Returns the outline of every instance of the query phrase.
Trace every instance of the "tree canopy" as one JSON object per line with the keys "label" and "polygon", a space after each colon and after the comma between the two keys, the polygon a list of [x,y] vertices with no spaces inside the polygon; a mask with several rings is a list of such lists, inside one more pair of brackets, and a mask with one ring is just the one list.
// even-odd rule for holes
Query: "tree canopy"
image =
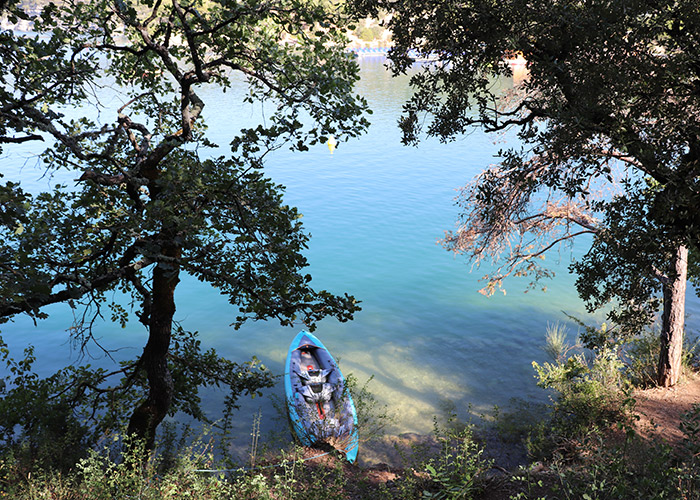
{"label": "tree canopy", "polygon": [[[175,290],[183,272],[215,287],[232,303],[232,323],[238,328],[247,320],[277,319],[283,326],[301,322],[310,327],[327,315],[346,322],[359,308],[354,297],[313,289],[303,253],[308,243],[297,210],[284,204],[281,187],[265,177],[261,169],[266,154],[284,146],[300,152],[332,135],[341,138],[357,136],[368,126],[366,101],[352,93],[359,66],[344,50],[343,17],[323,2],[286,0],[268,2],[215,0],[126,0],[85,2],[70,0],[48,4],[34,20],[34,34],[0,31],[0,52],[4,68],[0,78],[0,147],[28,141],[45,141],[43,157],[47,170],[62,169],[75,172],[76,183],[40,193],[27,192],[19,181],[0,184],[0,317],[4,321],[20,313],[42,319],[46,305],[65,301],[78,312],[71,332],[83,343],[92,339],[92,323],[108,309],[112,320],[125,324],[134,316],[148,329],[143,355],[114,371],[81,371],[62,376],[61,401],[73,408],[91,397],[95,408],[109,407],[115,396],[130,391],[133,406],[128,430],[152,443],[156,428],[165,415],[181,409],[197,416],[197,385],[223,383],[231,389],[232,401],[242,392],[253,392],[273,382],[256,364],[240,365],[218,357],[213,351],[203,352],[195,334],[174,329]],[[220,156],[207,136],[206,115],[218,103],[205,101],[198,92],[205,84],[227,89],[241,76],[248,84],[247,102],[264,102],[273,112],[258,126],[231,133],[231,153]],[[114,112],[102,107],[100,93],[115,93],[123,104]],[[11,0],[6,8],[10,20],[28,17]],[[8,440],[19,420],[3,420]],[[78,118],[67,118],[78,110],[95,108],[101,113],[86,112]],[[129,417],[122,408],[118,419]]]}
{"label": "tree canopy", "polygon": [[[578,273],[577,289],[592,310],[615,300],[618,304],[611,317],[635,329],[647,322],[657,309],[660,290],[680,277],[674,261],[684,259],[682,248],[697,248],[700,241],[700,193],[697,185],[700,174],[700,48],[700,11],[691,0],[590,0],[526,0],[445,2],[355,0],[354,5],[364,15],[386,11],[395,46],[390,55],[395,73],[403,73],[413,64],[415,55],[434,60],[411,78],[415,92],[405,105],[400,125],[405,143],[415,144],[423,133],[450,140],[476,126],[492,132],[516,128],[520,145],[501,152],[501,163],[487,170],[465,189],[459,203],[464,211],[459,228],[447,236],[446,246],[475,260],[506,255],[505,265],[486,278],[491,291],[509,274],[529,274],[539,278],[551,275],[538,258],[556,243],[582,233],[594,234],[591,250],[571,268]],[[511,59],[523,57],[528,75],[508,96],[497,92],[492,79],[512,76]]]}

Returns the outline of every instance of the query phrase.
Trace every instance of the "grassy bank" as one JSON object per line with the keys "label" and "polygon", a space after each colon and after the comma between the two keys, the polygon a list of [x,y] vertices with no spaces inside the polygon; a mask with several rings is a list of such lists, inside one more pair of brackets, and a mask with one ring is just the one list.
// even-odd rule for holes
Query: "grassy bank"
{"label": "grassy bank", "polygon": [[[700,424],[700,406],[681,420],[689,440],[675,447],[661,440],[647,441],[631,430],[616,425],[604,427],[593,426],[580,436],[549,443],[558,445],[548,460],[538,460],[514,470],[504,470],[487,456],[488,449],[469,426],[460,426],[454,421],[451,428],[436,429],[437,450],[418,447],[405,455],[406,465],[398,468],[383,467],[363,468],[351,465],[332,453],[320,456],[325,451],[295,447],[278,455],[264,457],[255,468],[235,468],[219,472],[208,472],[227,466],[215,461],[209,447],[201,444],[182,450],[168,463],[161,458],[144,455],[138,451],[115,458],[105,451],[91,453],[68,472],[25,470],[8,455],[0,463],[0,498],[69,500],[128,499],[156,500],[181,498],[212,499],[453,499],[652,499],[659,498],[692,499],[700,497],[700,475],[697,434]],[[543,435],[530,432],[529,438]],[[538,431],[555,430],[544,426]]]}
{"label": "grassy bank", "polygon": [[[644,376],[654,355],[648,355],[651,336],[623,345],[605,344],[592,349],[568,345],[556,327],[548,333],[547,347],[553,362],[534,365],[541,386],[554,394],[549,405],[534,407],[522,401],[506,411],[501,409],[489,423],[463,423],[451,415],[436,421],[433,436],[398,448],[401,465],[364,467],[351,465],[329,450],[291,446],[283,452],[251,454],[250,464],[238,465],[216,458],[211,440],[189,445],[175,445],[173,439],[155,455],[110,439],[111,445],[88,450],[86,454],[64,469],[33,461],[30,453],[20,447],[3,450],[0,462],[0,498],[69,500],[130,499],[154,500],[179,498],[213,499],[372,499],[588,499],[699,499],[700,495],[700,380],[692,349],[686,357],[684,381],[671,391],[649,388]],[[375,436],[386,416],[363,387],[358,393],[365,426],[373,426]],[[527,450],[527,462],[514,468],[501,459],[508,450]]]}

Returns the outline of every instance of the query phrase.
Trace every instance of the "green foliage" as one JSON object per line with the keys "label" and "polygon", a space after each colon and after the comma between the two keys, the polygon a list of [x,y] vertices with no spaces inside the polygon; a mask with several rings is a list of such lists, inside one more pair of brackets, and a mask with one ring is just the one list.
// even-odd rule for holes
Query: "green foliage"
{"label": "green foliage", "polygon": [[572,347],[569,346],[566,341],[566,330],[565,326],[559,323],[553,324],[555,325],[548,324],[546,331],[544,351],[552,360],[557,361],[565,359],[568,352]]}
{"label": "green foliage", "polygon": [[660,348],[660,340],[659,331],[652,329],[645,329],[642,333],[636,336],[629,341],[626,346],[625,351],[627,359],[627,375],[633,385],[640,387],[648,387],[655,386],[657,382],[658,363]]}
{"label": "green foliage", "polygon": [[[537,376],[539,386],[546,389],[554,389],[556,396],[553,401],[551,419],[536,426],[529,439],[530,453],[537,457],[546,457],[553,453],[576,454],[580,452],[579,447],[596,434],[618,424],[629,428],[631,410],[634,404],[622,375],[624,365],[619,356],[619,348],[613,344],[606,344],[595,349],[587,355],[583,351],[559,359],[555,362],[533,363]],[[559,344],[563,352],[569,352],[573,347]],[[552,336],[548,335],[548,340],[552,341]]]}
{"label": "green foliage", "polygon": [[668,498],[688,500],[696,498],[700,490],[700,469],[677,457],[669,447],[657,444],[634,447],[634,453],[627,449],[613,445],[603,445],[593,448],[585,464],[571,467],[560,463],[555,463],[547,474],[532,474],[528,471],[514,476],[515,485],[520,491],[509,498],[516,500],[541,500],[549,498],[600,500],[632,500],[642,498],[664,499]]}
{"label": "green foliage", "polygon": [[85,371],[67,368],[50,377],[41,380],[33,371],[33,365],[36,360],[31,346],[24,351],[24,358],[19,361],[10,358],[8,349],[0,337],[0,362],[4,364],[9,375],[1,379],[6,392],[0,399],[0,460],[12,462],[15,468],[28,471],[38,468],[67,470],[86,453],[90,437],[90,430],[75,412],[77,404],[64,389],[73,379],[85,376]]}
{"label": "green foliage", "polygon": [[348,478],[341,460],[335,461],[332,465],[318,464],[309,464],[304,461],[302,448],[295,447],[275,457],[276,462],[245,471],[233,478],[231,482],[236,493],[235,498],[262,500],[271,500],[281,498],[292,500],[301,499],[321,500],[325,499],[336,500],[346,498],[345,494]]}
{"label": "green foliage", "polygon": [[625,196],[617,195],[613,199],[600,204],[606,224],[605,228],[597,234],[590,249],[584,257],[570,266],[571,270],[577,274],[576,286],[580,296],[587,301],[589,310],[599,309],[612,302],[616,304],[608,314],[610,321],[622,327],[626,335],[635,335],[652,323],[662,303],[659,298],[663,289],[663,282],[658,278],[662,274],[671,279],[676,275],[673,267],[676,252],[683,240],[671,235],[672,230],[658,223],[659,214],[654,211],[658,208],[653,200],[657,194],[643,182],[629,182],[624,186]]}
{"label": "green foliage", "polygon": [[[512,495],[511,499],[537,499],[550,497],[571,499],[622,500],[642,498],[695,498],[700,491],[700,467],[697,460],[700,410],[697,405],[682,418],[681,429],[685,436],[682,449],[674,449],[662,442],[643,440],[636,435],[633,425],[633,410],[635,402],[626,388],[628,376],[636,379],[637,370],[633,369],[638,351],[628,345],[614,349],[615,329],[604,328],[597,332],[590,328],[586,332],[589,344],[594,340],[603,340],[588,356],[581,351],[555,363],[534,364],[541,387],[555,389],[551,417],[531,426],[528,437],[529,450],[534,458],[544,459],[550,464],[547,472],[532,473],[529,469],[513,477],[518,492]],[[652,332],[648,332],[642,341],[646,344],[653,342]],[[625,352],[624,366],[617,352]]]}
{"label": "green foliage", "polygon": [[[412,91],[399,124],[405,144],[417,144],[425,134],[449,142],[477,128],[496,134],[511,129],[519,140],[499,152],[500,162],[480,173],[462,191],[457,203],[461,210],[456,230],[447,233],[443,246],[477,264],[492,260],[497,263],[487,271],[485,292],[491,293],[509,276],[532,276],[535,282],[554,274],[540,262],[547,252],[585,234],[592,239],[589,251],[573,261],[569,269],[577,275],[576,288],[590,311],[606,307],[610,320],[634,335],[651,322],[661,304],[660,297],[683,272],[685,250],[700,248],[699,192],[694,188],[700,173],[700,132],[695,124],[700,113],[700,93],[687,91],[700,79],[698,32],[700,13],[694,0],[622,0],[611,2],[529,0],[424,2],[419,0],[355,0],[350,3],[360,15],[376,16],[385,9],[394,47],[389,56],[394,74],[403,74],[413,67],[415,54],[433,59],[436,63],[421,65],[411,77]],[[516,79],[510,61],[516,55],[524,60],[526,75]],[[684,304],[679,290],[665,304]]]}
{"label": "green foliage", "polygon": [[[598,327],[588,325],[574,317],[568,317],[584,329],[579,335],[582,346],[591,350],[599,349],[605,346],[618,345],[619,355],[624,364],[624,376],[632,385],[643,388],[657,385],[658,363],[661,347],[661,328],[657,324],[645,327],[634,333],[625,328],[615,325],[611,327],[604,323]],[[684,338],[681,368],[684,373],[690,373],[693,369],[694,360],[697,356],[698,340],[685,333]]]}
{"label": "green foliage", "polygon": [[373,26],[360,26],[355,29],[354,34],[359,38],[364,41],[369,42],[379,39],[383,34],[385,30],[380,26],[375,25]]}
{"label": "green foliage", "polygon": [[[99,368],[69,366],[49,377],[41,378],[32,370],[36,360],[31,347],[26,349],[24,359],[16,361],[9,356],[9,352],[0,339],[0,353],[10,375],[2,379],[7,392],[0,397],[0,457],[11,455],[16,466],[32,472],[41,469],[65,471],[72,468],[89,450],[99,446],[105,437],[123,432],[127,425],[128,411],[148,389],[145,377],[137,376],[132,362],[123,362],[121,370],[109,373]],[[256,359],[243,363],[236,363],[221,357],[213,350],[201,352],[201,344],[196,335],[178,328],[174,336],[170,359],[170,368],[174,384],[173,400],[170,409],[171,416],[181,412],[203,422],[210,423],[202,411],[198,394],[202,387],[217,386],[226,391],[222,436],[231,422],[238,397],[259,395],[261,389],[274,385],[276,378]],[[100,390],[99,386],[116,376],[122,377],[114,389]]]}
{"label": "green foliage", "polygon": [[356,409],[358,421],[358,431],[361,442],[366,442],[380,437],[384,435],[387,427],[395,423],[395,416],[386,405],[380,403],[370,389],[370,385],[375,376],[371,376],[360,386],[357,379],[354,374],[349,373],[346,378],[345,388],[349,391],[352,396]]}
{"label": "green foliage", "polygon": [[509,496],[509,500],[546,500],[547,496],[540,496],[539,494],[545,487],[545,482],[532,476],[530,468],[525,468],[512,476],[511,481],[520,491]]}
{"label": "green foliage", "polygon": [[428,474],[429,484],[422,494],[422,499],[451,500],[465,500],[473,498],[483,490],[479,482],[480,476],[491,467],[493,461],[486,459],[483,455],[485,449],[475,441],[472,426],[459,423],[453,414],[448,420],[445,426],[441,426],[435,419],[434,434],[440,446],[440,451],[437,457],[429,459],[424,466],[424,470]]}
{"label": "green foliage", "polygon": [[201,421],[208,422],[200,407],[199,391],[201,387],[214,386],[224,388],[227,393],[225,400],[225,418],[230,419],[232,410],[238,409],[237,400],[242,396],[260,397],[262,389],[274,386],[277,378],[255,357],[244,363],[233,362],[221,356],[212,348],[202,353],[201,342],[197,337],[197,332],[187,332],[178,326],[173,338],[171,355],[171,371],[174,383],[174,399],[170,414],[180,411]]}
{"label": "green foliage", "polygon": [[601,445],[594,448],[583,467],[566,468],[557,464],[554,468],[560,484],[556,489],[566,498],[580,498],[594,500],[629,500],[639,498],[669,498],[688,499],[695,498],[700,490],[700,469],[685,457],[679,457],[667,446],[660,444],[649,444],[643,445],[637,440],[634,446]]}
{"label": "green foliage", "polygon": [[698,404],[694,404],[691,410],[684,415],[680,425],[680,428],[684,435],[684,439],[683,442],[687,452],[695,466],[700,466],[700,403]]}
{"label": "green foliage", "polygon": [[[212,467],[212,459],[210,453],[204,448],[195,446],[183,452],[176,467],[164,473],[160,470],[158,459],[149,456],[142,445],[129,447],[130,452],[125,454],[119,463],[110,459],[108,454],[93,451],[77,465],[77,473],[73,477],[73,497],[69,496],[63,497],[96,500],[141,498],[147,500],[178,498],[197,498],[202,500],[232,498],[234,490],[232,485],[213,477],[197,473],[196,469]],[[61,480],[61,476],[49,476],[40,493],[52,493],[56,483]],[[31,498],[32,484],[27,489],[27,498]]]}
{"label": "green foliage", "polygon": [[226,477],[222,474],[205,472],[218,469],[220,465],[215,461],[210,447],[197,442],[178,452],[175,459],[165,468],[161,458],[148,452],[142,443],[125,446],[126,452],[115,460],[111,449],[91,450],[86,457],[80,460],[73,471],[64,473],[39,471],[28,475],[15,475],[11,458],[0,462],[0,495],[10,495],[18,500],[41,498],[51,498],[55,500],[128,500],[134,498],[149,500],[192,498],[203,500],[233,499],[248,500],[258,499],[317,500],[345,498],[346,476],[340,461],[332,467],[306,465],[301,458],[301,450],[295,449],[278,457],[276,462],[250,471],[241,470],[234,476]]}
{"label": "green foliage", "polygon": [[[302,151],[331,135],[354,138],[368,127],[366,100],[352,93],[359,76],[357,61],[343,51],[345,16],[328,2],[281,0],[266,3],[207,0],[156,2],[149,0],[45,3],[34,21],[34,34],[0,30],[0,55],[4,68],[0,80],[0,145],[45,140],[42,157],[48,175],[61,168],[73,173],[74,183],[35,193],[26,192],[18,182],[0,184],[0,323],[22,313],[41,320],[47,305],[67,302],[75,311],[76,322],[70,329],[72,340],[83,348],[93,339],[93,325],[106,316],[125,329],[134,318],[148,329],[149,338],[141,359],[121,363],[111,371],[73,366],[42,382],[12,388],[3,406],[36,396],[38,402],[69,405],[60,414],[103,421],[90,429],[121,429],[128,418],[130,430],[153,442],[157,425],[166,415],[181,411],[200,419],[198,387],[221,384],[231,389],[225,405],[231,410],[242,393],[256,394],[273,379],[257,361],[236,364],[202,348],[195,335],[173,328],[176,289],[183,272],[218,289],[231,303],[232,324],[237,328],[249,320],[277,319],[282,325],[306,324],[310,329],[327,315],[347,322],[360,307],[354,296],[313,289],[304,254],[309,240],[296,209],[283,203],[283,188],[264,176],[261,168],[267,154],[282,147]],[[207,85],[229,90],[236,75],[246,79],[248,90],[241,102],[266,104],[264,123],[230,134],[231,153],[218,157],[212,155],[206,119],[210,109],[198,93]],[[121,108],[97,114],[89,110],[102,108],[95,91],[108,86]],[[12,18],[26,17],[12,0],[7,7]],[[72,120],[63,115],[67,107],[77,114]]]}

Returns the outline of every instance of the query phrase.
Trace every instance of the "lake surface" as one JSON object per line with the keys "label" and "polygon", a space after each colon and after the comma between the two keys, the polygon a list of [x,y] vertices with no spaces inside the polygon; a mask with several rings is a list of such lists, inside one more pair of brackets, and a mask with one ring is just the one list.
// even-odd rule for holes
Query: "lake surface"
{"label": "lake surface", "polygon": [[[362,301],[362,309],[351,323],[323,320],[315,332],[339,359],[344,373],[353,373],[361,383],[374,376],[369,388],[397,416],[393,432],[430,432],[433,418],[448,401],[464,416],[469,408],[476,412],[488,412],[495,405],[504,406],[513,398],[543,402],[547,395],[536,387],[531,361],[546,359],[541,349],[547,323],[567,323],[565,312],[592,323],[602,318],[587,316],[566,269],[572,257],[568,252],[546,256],[558,275],[546,283],[548,292],[534,290],[524,294],[528,279],[506,281],[507,295],[480,296],[482,272],[444,250],[436,243],[456,222],[455,191],[492,162],[506,139],[475,132],[450,145],[427,139],[416,148],[402,146],[396,123],[408,91],[406,79],[391,79],[380,56],[361,59],[362,79],[358,87],[374,111],[371,128],[365,136],[340,145],[332,156],[324,144],[304,153],[278,152],[270,157],[265,171],[277,182],[286,186],[286,203],[299,207],[307,231],[312,235],[307,254],[314,285],[337,293],[349,292]],[[232,360],[244,361],[255,355],[276,373],[282,373],[288,344],[300,328],[283,328],[273,322],[249,323],[237,332],[230,325],[237,314],[215,290],[186,277],[177,290],[177,318],[185,329],[199,332],[204,348],[213,347]],[[1,327],[3,336],[19,358],[19,350],[31,342],[36,346],[39,370],[45,375],[80,358],[66,338],[73,317],[66,307],[56,306],[46,309],[52,317],[35,325],[24,317]],[[226,146],[235,130],[257,118],[257,111],[240,103],[242,89],[217,96],[217,89],[208,89],[221,105],[207,118],[213,140]],[[34,189],[44,188],[54,181],[41,175],[29,146],[4,151],[0,166],[7,179],[20,179]],[[146,332],[135,320],[124,330],[107,322],[97,329],[105,347],[120,348],[115,357],[137,357],[145,344]],[[241,442],[247,445],[254,416],[261,410],[263,431],[278,427],[277,414],[270,397],[243,401],[238,417]],[[688,295],[689,332],[697,332],[700,303],[691,290]],[[212,392],[204,400],[213,418],[224,395]],[[284,397],[282,380],[268,395]],[[81,362],[106,363],[98,349],[89,351],[98,359]],[[576,256],[587,248],[584,240],[573,251]],[[570,325],[572,341],[578,328]]]}

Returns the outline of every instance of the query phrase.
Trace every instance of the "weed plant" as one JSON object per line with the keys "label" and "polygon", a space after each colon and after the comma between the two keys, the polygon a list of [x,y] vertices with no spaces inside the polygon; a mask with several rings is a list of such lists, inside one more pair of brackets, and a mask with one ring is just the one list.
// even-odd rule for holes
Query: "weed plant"
{"label": "weed plant", "polygon": [[434,426],[434,433],[440,446],[440,451],[437,457],[429,459],[424,466],[429,481],[422,493],[422,499],[449,500],[467,500],[473,498],[482,491],[482,480],[483,473],[491,468],[493,461],[485,458],[483,447],[476,442],[473,432],[473,425],[460,423],[453,414],[445,426],[441,426],[435,419]]}

